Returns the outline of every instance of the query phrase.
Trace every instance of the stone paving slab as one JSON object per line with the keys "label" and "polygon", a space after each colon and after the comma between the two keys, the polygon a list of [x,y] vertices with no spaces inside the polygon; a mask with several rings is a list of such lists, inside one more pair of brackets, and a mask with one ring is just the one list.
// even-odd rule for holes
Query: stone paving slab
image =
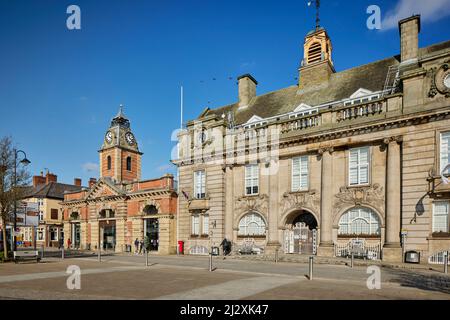
{"label": "stone paving slab", "polygon": [[[5,264],[0,267],[0,299],[97,299],[102,300],[125,299],[227,299],[285,299],[289,300],[320,299],[450,299],[450,278],[424,270],[420,272],[413,272],[409,270],[382,270],[382,290],[368,290],[366,284],[367,276],[365,267],[356,267],[352,269],[342,266],[317,265],[313,282],[308,280],[296,264],[229,260],[216,260],[218,270],[209,273],[204,266],[204,259],[152,257],[152,266],[146,268],[141,258],[119,257],[107,258],[100,263],[92,258],[57,260],[40,264]],[[67,277],[65,271],[68,265],[79,265],[82,271],[81,290],[69,290],[66,285]]]}

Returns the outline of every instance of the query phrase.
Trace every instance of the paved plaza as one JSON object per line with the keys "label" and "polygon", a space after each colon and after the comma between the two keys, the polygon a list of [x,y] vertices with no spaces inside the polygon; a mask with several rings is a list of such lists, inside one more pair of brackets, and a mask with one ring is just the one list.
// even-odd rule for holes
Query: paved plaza
{"label": "paved plaza", "polygon": [[[145,256],[111,255],[102,257],[102,261],[98,262],[95,256],[80,258],[46,258],[40,263],[26,262],[18,264],[8,263],[0,264],[0,299],[99,299],[103,300],[120,299],[203,300],[266,300],[340,299],[450,299],[450,276],[437,271],[381,268],[381,289],[368,289],[367,284],[368,275],[366,266],[355,266],[315,264],[313,281],[307,279],[308,265],[303,263],[252,261],[214,257],[214,271],[209,273],[209,258],[205,256],[149,256],[149,266],[145,266]],[[81,271],[81,288],[69,290],[66,284],[70,274],[65,272],[70,265],[78,266]]]}

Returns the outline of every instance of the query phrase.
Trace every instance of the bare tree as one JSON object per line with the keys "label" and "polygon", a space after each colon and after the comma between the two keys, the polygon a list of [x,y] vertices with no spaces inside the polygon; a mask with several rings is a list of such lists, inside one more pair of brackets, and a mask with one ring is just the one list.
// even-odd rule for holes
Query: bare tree
{"label": "bare tree", "polygon": [[[4,137],[0,139],[0,213],[2,225],[4,258],[7,259],[8,255],[6,232],[6,226],[8,222],[13,222],[13,210],[15,202],[23,197],[26,191],[25,187],[28,183],[30,176],[24,167],[19,165],[19,159],[15,159],[15,154],[16,150],[13,145],[11,137]],[[16,167],[16,181],[14,181],[14,171]]]}

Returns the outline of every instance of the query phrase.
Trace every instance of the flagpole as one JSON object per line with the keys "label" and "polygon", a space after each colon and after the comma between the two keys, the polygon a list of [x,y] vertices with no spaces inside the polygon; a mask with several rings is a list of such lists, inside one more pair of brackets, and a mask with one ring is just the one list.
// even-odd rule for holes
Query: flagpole
{"label": "flagpole", "polygon": [[[176,239],[177,237],[176,250],[178,256],[180,254],[179,249],[179,227],[180,205],[180,173],[179,166],[177,166],[177,192],[178,196],[177,201],[177,207],[176,228]],[[181,86],[180,91],[180,133],[183,128],[183,86]],[[179,157],[179,152],[180,144],[179,146],[179,141],[178,139],[177,146],[178,153],[177,157]]]}

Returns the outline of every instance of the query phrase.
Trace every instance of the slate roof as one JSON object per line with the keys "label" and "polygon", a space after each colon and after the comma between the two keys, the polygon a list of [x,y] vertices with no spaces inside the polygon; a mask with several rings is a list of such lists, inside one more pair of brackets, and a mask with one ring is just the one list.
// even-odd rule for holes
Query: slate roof
{"label": "slate roof", "polygon": [[[236,125],[244,124],[254,115],[264,118],[285,114],[292,111],[302,103],[313,106],[329,103],[348,98],[360,88],[367,89],[374,92],[383,90],[387,73],[390,66],[400,64],[400,56],[395,56],[389,58],[353,68],[332,74],[329,80],[319,85],[301,90],[295,85],[279,90],[258,96],[252,99],[248,107],[244,109],[238,110],[238,103],[236,103],[204,112],[199,118],[214,115],[221,117],[222,114],[232,110],[234,113]],[[450,41],[444,42],[420,49],[419,55],[423,56],[431,53],[437,51],[450,48]]]}
{"label": "slate roof", "polygon": [[82,187],[78,186],[60,183],[54,182],[50,182],[44,185],[39,185],[35,187],[29,187],[25,194],[24,198],[33,198],[31,197],[41,198],[64,199],[64,192],[70,192],[81,191]]}

